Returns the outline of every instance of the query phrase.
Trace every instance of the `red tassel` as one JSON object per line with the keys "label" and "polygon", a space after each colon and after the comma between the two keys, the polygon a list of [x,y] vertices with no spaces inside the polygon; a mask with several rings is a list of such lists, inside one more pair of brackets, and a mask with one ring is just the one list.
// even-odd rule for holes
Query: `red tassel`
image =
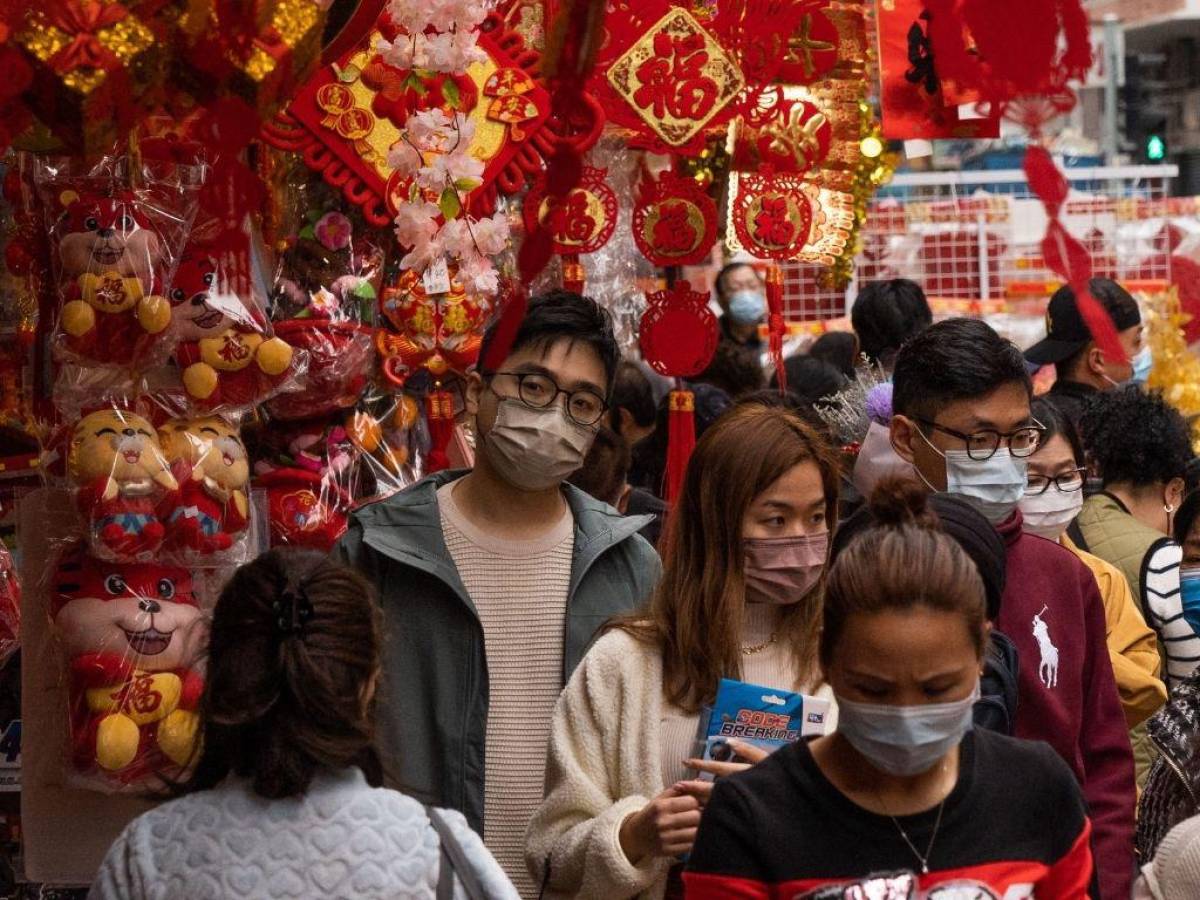
{"label": "red tassel", "polygon": [[1095,342],[1109,360],[1115,362],[1128,362],[1128,358],[1119,340],[1119,336],[1111,319],[1103,307],[1090,293],[1089,286],[1092,270],[1090,257],[1085,247],[1065,230],[1058,217],[1069,191],[1069,183],[1055,165],[1050,155],[1042,146],[1030,145],[1026,152],[1024,166],[1031,190],[1043,202],[1050,220],[1042,244],[1042,254],[1047,266],[1069,283],[1075,295],[1077,307]]}
{"label": "red tassel", "polygon": [[426,410],[431,442],[426,468],[427,474],[444,470],[450,467],[448,448],[453,437],[455,424],[453,406],[453,397],[450,392],[439,389],[430,393],[426,398]]}
{"label": "red tassel", "polygon": [[668,447],[664,489],[666,503],[673,503],[681,491],[688,461],[694,449],[696,441],[694,415],[694,395],[691,391],[681,390],[673,390],[669,396]]}
{"label": "red tassel", "polygon": [[567,291],[582,295],[584,290],[585,278],[584,269],[577,254],[572,254],[563,257],[562,274],[563,287]]}
{"label": "red tassel", "polygon": [[766,296],[768,308],[768,325],[769,351],[781,393],[787,394],[787,384],[786,373],[783,363],[783,339],[786,332],[786,325],[783,315],[783,277],[781,267],[772,264],[766,274]]}

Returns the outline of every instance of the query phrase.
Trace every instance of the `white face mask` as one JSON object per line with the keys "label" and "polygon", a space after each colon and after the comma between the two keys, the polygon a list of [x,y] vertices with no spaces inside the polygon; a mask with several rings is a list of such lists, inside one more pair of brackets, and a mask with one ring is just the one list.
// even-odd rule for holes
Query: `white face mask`
{"label": "white face mask", "polygon": [[838,711],[837,731],[876,768],[894,776],[912,776],[929,770],[959,743],[964,735],[973,727],[973,707],[980,695],[978,683],[972,693],[962,700],[941,704],[910,706],[895,706],[860,703],[837,697]]}
{"label": "white face mask", "polygon": [[1080,490],[1065,492],[1059,490],[1051,484],[1043,493],[1034,495],[1026,494],[1019,503],[1023,518],[1023,531],[1051,540],[1057,541],[1080,512],[1084,499],[1084,492]]}
{"label": "white face mask", "polygon": [[595,429],[580,425],[569,418],[564,408],[556,403],[541,409],[529,407],[518,399],[499,398],[495,420],[484,438],[488,460],[502,478],[518,489],[534,492],[549,490],[558,486],[570,475],[581,467],[595,436]]}
{"label": "white face mask", "polygon": [[[947,487],[944,492],[959,496],[995,525],[1008,518],[1021,501],[1027,484],[1027,459],[1013,457],[1008,447],[1000,448],[987,460],[972,460],[967,450],[950,450],[943,452],[937,449],[921,431],[917,432],[945,461]],[[921,475],[921,479],[932,490],[937,490]]]}

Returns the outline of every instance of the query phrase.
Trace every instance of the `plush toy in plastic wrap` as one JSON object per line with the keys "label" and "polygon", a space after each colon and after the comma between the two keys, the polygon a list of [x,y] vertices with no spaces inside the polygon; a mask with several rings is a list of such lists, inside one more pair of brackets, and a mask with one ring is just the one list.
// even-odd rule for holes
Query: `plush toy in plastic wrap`
{"label": "plush toy in plastic wrap", "polygon": [[160,516],[165,512],[169,513],[179,486],[164,456],[154,427],[143,417],[125,409],[107,407],[85,415],[71,432],[66,464],[93,553],[102,558],[129,562],[150,560],[160,548],[166,532]]}
{"label": "plush toy in plastic wrap", "polygon": [[179,485],[178,501],[165,519],[166,533],[165,547],[189,557],[211,558],[214,554],[224,554],[243,538],[248,527],[249,505],[247,493],[249,466],[247,452],[236,429],[219,416],[170,420],[158,429],[165,456]]}
{"label": "plush toy in plastic wrap", "polygon": [[145,789],[153,784],[156,773],[176,773],[192,759],[197,739],[198,707],[204,681],[196,667],[204,641],[205,619],[193,591],[191,576],[186,569],[156,564],[121,564],[95,560],[76,547],[65,552],[54,573],[50,610],[57,637],[65,653],[69,680],[71,763],[75,775],[83,778],[88,786],[112,791]]}
{"label": "plush toy in plastic wrap", "polygon": [[129,365],[146,357],[156,338],[164,333],[171,323],[170,304],[159,292],[163,286],[163,247],[151,221],[130,193],[111,195],[86,194],[73,198],[52,230],[60,264],[60,289],[62,304],[59,320],[60,348],[82,363]]}
{"label": "plush toy in plastic wrap", "polygon": [[366,386],[374,366],[373,320],[383,261],[383,252],[366,240],[357,239],[351,219],[340,212],[331,211],[319,216],[313,212],[285,255],[270,309],[276,333],[309,354],[303,390],[279,395],[267,405],[275,418],[295,419],[313,417],[354,405]]}
{"label": "plush toy in plastic wrap", "polygon": [[4,545],[0,543],[0,668],[2,668],[19,648],[20,628],[21,592],[14,563],[10,554]]}
{"label": "plush toy in plastic wrap", "polygon": [[226,289],[216,260],[200,249],[189,247],[180,265],[171,296],[172,311],[179,340],[175,353],[190,404],[203,410],[248,408],[262,402],[285,387],[296,373],[297,361],[293,347],[273,333],[263,313],[246,305],[236,292]]}

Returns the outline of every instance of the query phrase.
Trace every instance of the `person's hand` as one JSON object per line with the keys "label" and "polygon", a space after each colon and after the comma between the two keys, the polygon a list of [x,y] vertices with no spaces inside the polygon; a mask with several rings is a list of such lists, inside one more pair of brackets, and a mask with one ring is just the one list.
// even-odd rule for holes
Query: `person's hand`
{"label": "person's hand", "polygon": [[692,759],[684,760],[685,767],[717,777],[723,777],[741,772],[764,760],[770,755],[768,751],[754,745],[735,740],[729,740],[728,743],[734,751],[736,758],[745,762],[719,762],[710,760]]}
{"label": "person's hand", "polygon": [[687,793],[677,784],[665,790],[654,798],[642,809],[626,818],[619,829],[619,840],[626,857],[635,864],[648,856],[674,857],[691,852],[701,817],[701,804],[697,798]]}

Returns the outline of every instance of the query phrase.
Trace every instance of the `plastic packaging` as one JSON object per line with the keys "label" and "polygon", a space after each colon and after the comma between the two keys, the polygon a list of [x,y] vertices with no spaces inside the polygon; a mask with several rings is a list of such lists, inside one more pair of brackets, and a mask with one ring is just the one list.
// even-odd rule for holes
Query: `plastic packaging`
{"label": "plastic packaging", "polygon": [[216,563],[238,564],[249,559],[250,500],[247,494],[250,474],[248,455],[237,428],[220,416],[171,419],[159,427],[158,432],[165,457],[179,487],[176,501],[165,519],[164,549],[184,563],[208,565]]}
{"label": "plastic packaging", "polygon": [[19,648],[21,603],[21,590],[13,560],[7,549],[0,543],[0,670],[4,667]]}
{"label": "plastic packaging", "polygon": [[110,792],[141,791],[160,784],[159,776],[179,775],[196,755],[198,710],[204,680],[198,666],[206,636],[206,619],[193,589],[192,577],[186,569],[155,563],[122,564],[94,559],[80,546],[66,548],[52,575],[50,616],[63,653],[70,708],[69,783]]}
{"label": "plastic packaging", "polygon": [[277,418],[294,419],[314,417],[354,405],[368,385],[374,370],[373,324],[384,259],[383,251],[363,234],[365,228],[338,210],[312,211],[282,259],[271,304],[271,316],[277,334],[308,353],[308,366],[301,390],[276,396],[267,406],[271,415]]}
{"label": "plastic packaging", "polygon": [[196,209],[196,197],[203,170],[200,166],[153,165],[135,166],[126,157],[108,158],[83,174],[67,163],[50,161],[40,164],[34,175],[45,216],[58,294],[57,314],[51,337],[56,358],[85,370],[100,367],[135,372],[166,361],[173,347],[171,307],[167,297]]}
{"label": "plastic packaging", "polygon": [[146,418],[128,409],[117,406],[105,406],[86,415],[75,424],[70,434],[66,457],[66,467],[91,552],[100,559],[124,562],[148,562],[160,551],[166,532],[164,519],[169,519],[178,499],[179,485],[162,450],[156,430]]}

